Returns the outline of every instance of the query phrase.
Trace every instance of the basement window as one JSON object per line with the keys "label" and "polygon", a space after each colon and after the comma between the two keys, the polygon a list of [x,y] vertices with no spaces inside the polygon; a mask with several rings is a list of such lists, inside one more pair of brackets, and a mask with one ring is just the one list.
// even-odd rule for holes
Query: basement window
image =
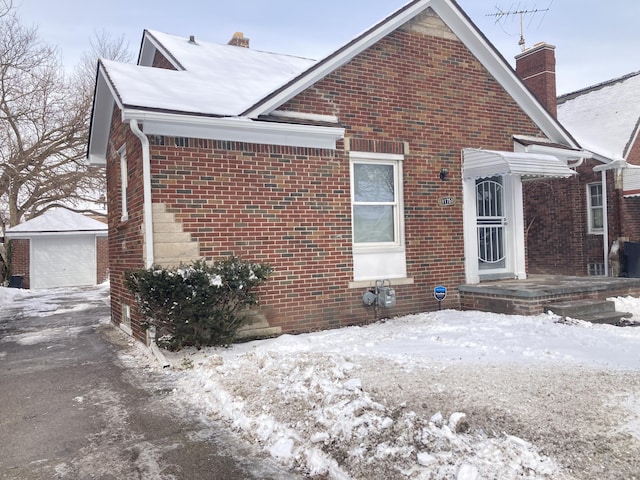
{"label": "basement window", "polygon": [[604,276],[605,274],[605,270],[604,263],[589,263],[588,266],[588,274],[591,276]]}
{"label": "basement window", "polygon": [[129,305],[123,303],[122,308],[122,313],[120,327],[123,331],[129,335],[132,335],[131,322],[131,309]]}

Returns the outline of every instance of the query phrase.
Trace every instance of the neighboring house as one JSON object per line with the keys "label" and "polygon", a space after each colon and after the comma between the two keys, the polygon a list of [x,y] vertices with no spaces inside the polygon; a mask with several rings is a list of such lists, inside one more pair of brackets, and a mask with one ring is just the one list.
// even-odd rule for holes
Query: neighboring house
{"label": "neighboring house", "polygon": [[[527,270],[523,185],[576,176],[570,166],[590,156],[537,99],[455,2],[447,0],[414,0],[320,61],[251,50],[242,34],[236,34],[230,45],[219,45],[192,38],[145,30],[137,66],[103,60],[99,62],[88,154],[91,163],[105,165],[108,183],[109,239],[112,318],[143,341],[146,337],[122,279],[126,270],[235,255],[273,265],[274,275],[260,291],[260,313],[268,324],[288,333],[365,323],[376,318],[435,309],[434,286],[449,286],[448,307],[460,307],[457,285],[495,278],[526,278]],[[396,293],[395,307],[387,309],[365,305],[363,294],[383,280],[389,280]],[[547,248],[558,248],[551,238]]]}
{"label": "neighboring house", "polygon": [[[595,167],[596,177],[584,187],[587,199],[583,204],[587,207],[589,234],[599,235],[611,253],[611,245],[616,239],[621,247],[628,241],[635,243],[640,242],[640,71],[562,96],[558,100],[558,114],[560,120],[583,146],[594,153],[594,158],[602,165]],[[601,253],[606,268],[609,258]],[[612,265],[610,269],[614,275],[617,269]],[[622,265],[621,269],[623,274],[627,273]]]}
{"label": "neighboring house", "polygon": [[10,274],[12,278],[20,278],[22,287],[32,289],[97,285],[108,279],[108,243],[107,238],[108,226],[104,223],[65,209],[50,209],[41,215],[7,230],[6,238],[9,243],[10,259]]}
{"label": "neighboring house", "polygon": [[[640,73],[635,73],[561,96],[557,100],[557,114],[560,121],[583,148],[593,153],[592,158],[576,162],[577,177],[562,181],[537,182],[525,188],[526,204],[527,244],[530,273],[547,273],[577,275],[603,275],[616,276],[625,273],[624,260],[617,251],[628,241],[640,242],[640,168],[633,165],[640,165]],[[546,50],[547,59],[543,74],[531,77],[537,82],[529,86],[551,113],[556,113],[554,47],[542,45],[535,48]],[[526,77],[526,67],[520,76]],[[515,69],[520,72],[518,62]]]}

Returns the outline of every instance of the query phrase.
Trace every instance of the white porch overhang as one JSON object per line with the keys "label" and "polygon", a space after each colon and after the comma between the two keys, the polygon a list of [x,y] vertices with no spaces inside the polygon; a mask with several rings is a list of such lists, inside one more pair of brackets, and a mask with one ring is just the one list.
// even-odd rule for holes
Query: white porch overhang
{"label": "white porch overhang", "polygon": [[540,178],[569,178],[577,173],[570,169],[565,162],[552,155],[539,153],[499,151],[479,149],[463,149],[463,178],[485,178],[500,175],[512,174],[531,179]]}
{"label": "white porch overhang", "polygon": [[593,168],[595,172],[614,170],[621,172],[622,178],[622,188],[624,197],[636,197],[640,196],[640,166],[630,164],[624,160],[616,160]]}

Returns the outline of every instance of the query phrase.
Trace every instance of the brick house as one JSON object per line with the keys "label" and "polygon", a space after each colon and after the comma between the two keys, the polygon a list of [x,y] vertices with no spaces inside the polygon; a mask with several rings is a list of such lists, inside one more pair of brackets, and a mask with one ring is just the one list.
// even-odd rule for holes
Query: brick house
{"label": "brick house", "polygon": [[[575,158],[572,165],[578,175],[562,180],[548,179],[544,182],[533,182],[525,185],[525,220],[527,236],[528,270],[531,274],[601,275],[614,276],[625,274],[624,259],[615,253],[627,242],[640,242],[640,153],[640,73],[631,74],[555,98],[555,47],[542,43],[516,57],[516,72],[551,114],[557,117],[581,146],[591,152],[591,158]],[[535,151],[538,142],[528,139],[516,138],[525,150]]]}
{"label": "brick house", "polygon": [[[275,274],[260,292],[260,319],[278,332],[297,332],[366,323],[376,318],[437,309],[432,290],[439,284],[450,287],[445,307],[459,307],[458,285],[499,277],[526,278],[527,268],[523,183],[576,176],[570,166],[589,156],[526,86],[454,1],[447,0],[413,0],[319,62],[252,50],[247,39],[237,33],[228,46],[151,31],[144,32],[137,66],[103,60],[99,62],[88,155],[91,163],[105,165],[108,184],[112,319],[140,340],[146,340],[123,282],[124,270],[235,255],[273,265]],[[396,291],[396,305],[388,309],[364,304],[362,295],[380,280],[388,280]]]}

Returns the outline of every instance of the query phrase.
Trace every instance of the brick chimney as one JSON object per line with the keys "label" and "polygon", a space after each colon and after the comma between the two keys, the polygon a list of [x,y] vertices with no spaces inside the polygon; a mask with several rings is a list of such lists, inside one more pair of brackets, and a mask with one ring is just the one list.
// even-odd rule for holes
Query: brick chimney
{"label": "brick chimney", "polygon": [[245,48],[249,48],[250,44],[250,42],[249,38],[245,38],[242,32],[236,32],[228,43],[228,45],[241,47]]}
{"label": "brick chimney", "polygon": [[554,118],[557,117],[557,105],[556,76],[555,69],[556,65],[555,52],[555,46],[542,42],[516,56],[516,72],[519,77],[532,92],[544,107],[552,114]]}

